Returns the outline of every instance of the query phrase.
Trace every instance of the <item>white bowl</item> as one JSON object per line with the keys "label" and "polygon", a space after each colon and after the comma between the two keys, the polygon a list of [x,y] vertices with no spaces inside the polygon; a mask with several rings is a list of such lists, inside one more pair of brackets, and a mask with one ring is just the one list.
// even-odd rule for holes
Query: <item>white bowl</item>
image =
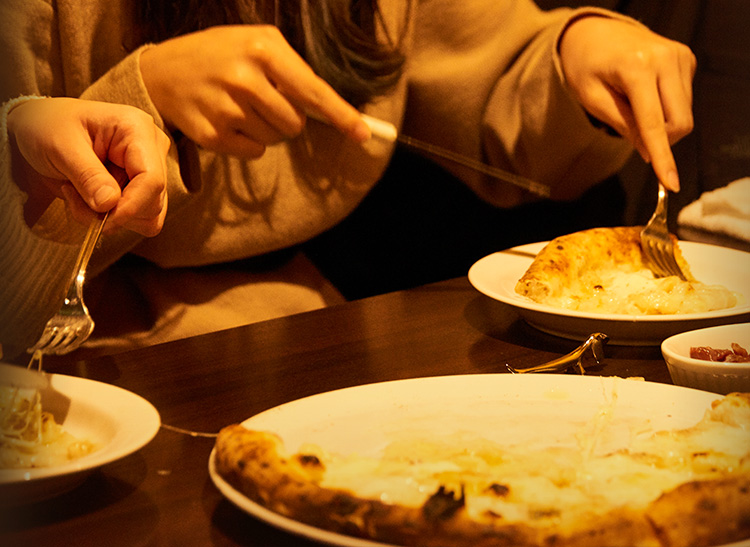
{"label": "white bowl", "polygon": [[750,351],[750,323],[741,323],[705,328],[681,333],[667,338],[660,346],[674,384],[724,394],[732,392],[750,392],[750,363],[733,363],[709,361],[690,357],[690,348],[702,346],[717,349],[730,349],[733,342]]}

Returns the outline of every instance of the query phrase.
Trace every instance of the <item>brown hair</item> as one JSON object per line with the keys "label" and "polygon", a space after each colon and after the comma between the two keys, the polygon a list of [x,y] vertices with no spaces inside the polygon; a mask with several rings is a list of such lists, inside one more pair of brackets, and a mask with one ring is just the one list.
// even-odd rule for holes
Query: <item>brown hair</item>
{"label": "brown hair", "polygon": [[[377,0],[277,0],[205,0],[145,0],[138,3],[137,13],[139,25],[142,31],[141,43],[160,41],[213,26],[231,24],[276,24],[290,44],[310,65],[316,73],[334,87],[341,95],[355,106],[359,106],[388,91],[396,84],[403,71],[404,57],[400,48],[403,29],[394,37],[385,26]],[[375,34],[378,28],[385,31],[385,42],[379,42]]]}

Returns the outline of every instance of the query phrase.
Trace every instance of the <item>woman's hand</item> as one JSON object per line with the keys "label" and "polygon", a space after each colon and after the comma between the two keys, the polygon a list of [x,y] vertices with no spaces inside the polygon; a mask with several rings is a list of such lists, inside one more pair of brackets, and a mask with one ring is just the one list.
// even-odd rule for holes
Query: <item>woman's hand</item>
{"label": "woman's hand", "polygon": [[354,108],[345,101],[323,80],[319,78],[287,42],[276,27],[264,25],[239,25],[215,27],[169,40],[144,51],[141,57],[141,74],[152,100],[167,124],[176,128],[200,146],[221,153],[250,158],[261,157],[267,146],[298,135],[304,127],[307,112],[321,116],[357,142],[365,141],[371,133]]}
{"label": "woman's hand", "polygon": [[679,180],[671,146],[693,130],[692,98],[692,84],[696,66],[695,56],[687,46],[660,36],[643,27],[624,21],[596,16],[587,16],[573,22],[566,30],[560,43],[560,54],[566,79],[570,87],[582,105],[590,114],[609,125],[633,144],[645,161],[650,162],[659,180],[673,191],[679,191]]}
{"label": "woman's hand", "polygon": [[169,138],[155,125],[152,117],[136,107],[70,98],[47,98],[24,101],[9,112],[7,120],[14,174],[19,185],[29,196],[27,218],[37,219],[54,197],[64,198],[77,221],[88,223],[93,212],[111,211],[106,228],[123,227],[146,236],[153,236],[160,232],[167,211],[166,172],[166,156],[170,146]]}

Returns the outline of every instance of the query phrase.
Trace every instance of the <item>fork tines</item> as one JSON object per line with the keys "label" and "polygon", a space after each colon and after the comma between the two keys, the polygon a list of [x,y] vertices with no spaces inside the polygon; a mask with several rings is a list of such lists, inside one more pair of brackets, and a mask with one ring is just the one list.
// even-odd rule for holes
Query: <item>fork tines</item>
{"label": "fork tines", "polygon": [[644,261],[656,277],[678,276],[683,281],[688,280],[676,261],[673,241],[667,226],[667,189],[660,183],[657,203],[655,211],[645,228],[641,231],[640,238]]}

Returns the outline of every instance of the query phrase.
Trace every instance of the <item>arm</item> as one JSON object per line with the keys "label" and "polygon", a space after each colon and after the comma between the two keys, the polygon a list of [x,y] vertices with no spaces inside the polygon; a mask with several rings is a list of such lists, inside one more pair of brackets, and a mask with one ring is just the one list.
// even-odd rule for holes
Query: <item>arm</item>
{"label": "arm", "polygon": [[[611,136],[591,124],[584,108],[566,80],[558,47],[560,41],[584,16],[597,15],[602,21],[644,31],[644,27],[629,19],[603,10],[594,9],[541,11],[530,1],[502,2],[483,1],[471,3],[471,9],[450,0],[423,0],[419,5],[415,46],[410,77],[410,95],[405,130],[423,138],[549,184],[556,199],[573,199],[593,185],[618,171],[630,155],[632,147],[628,140]],[[482,198],[501,206],[512,206],[531,198],[518,189],[498,184],[446,164],[447,168],[465,180]]]}

